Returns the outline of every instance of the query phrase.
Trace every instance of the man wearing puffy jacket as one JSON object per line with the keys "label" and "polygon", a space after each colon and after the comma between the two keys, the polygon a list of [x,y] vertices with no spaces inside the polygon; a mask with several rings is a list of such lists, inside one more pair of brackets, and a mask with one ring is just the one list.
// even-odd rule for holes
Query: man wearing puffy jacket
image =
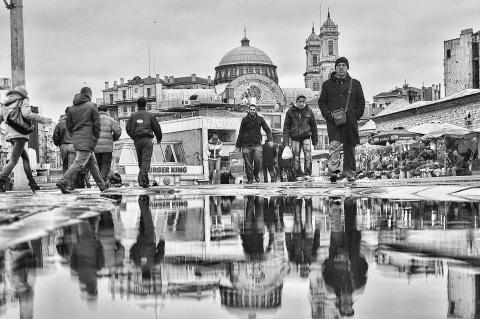
{"label": "man wearing puffy jacket", "polygon": [[105,183],[100,173],[94,153],[94,149],[100,134],[100,120],[96,104],[91,102],[92,92],[90,88],[86,87],[81,89],[80,93],[75,95],[73,103],[68,112],[66,120],[67,128],[72,137],[76,156],[73,163],[64,174],[62,178],[56,184],[64,194],[72,192],[67,188],[68,182],[74,176],[82,169],[86,167],[89,169],[97,185],[102,192],[108,188],[108,184]]}
{"label": "man wearing puffy jacket", "polygon": [[162,133],[161,128],[155,116],[146,110],[146,99],[142,97],[137,100],[138,111],[132,114],[131,115],[126,125],[126,133],[133,139],[137,155],[138,163],[139,167],[138,180],[139,185],[144,188],[149,188],[149,182],[148,173],[150,169],[151,159],[153,151],[153,147],[152,138],[156,135],[157,143],[160,144],[162,139]]}
{"label": "man wearing puffy jacket", "polygon": [[291,144],[293,156],[295,177],[301,177],[303,174],[301,170],[300,159],[300,153],[303,149],[304,157],[304,174],[307,176],[311,176],[312,172],[312,144],[317,146],[318,140],[318,132],[315,117],[311,109],[306,104],[306,97],[301,94],[296,97],[296,104],[294,105],[287,111],[284,123],[283,136],[283,141],[288,145],[289,140],[291,140]]}
{"label": "man wearing puffy jacket", "polygon": [[108,177],[110,170],[112,158],[113,146],[113,142],[119,139],[121,135],[121,130],[120,126],[117,121],[108,115],[107,110],[107,106],[101,104],[98,108],[100,119],[100,123],[101,129],[99,138],[94,150],[96,158],[102,178],[106,181]]}

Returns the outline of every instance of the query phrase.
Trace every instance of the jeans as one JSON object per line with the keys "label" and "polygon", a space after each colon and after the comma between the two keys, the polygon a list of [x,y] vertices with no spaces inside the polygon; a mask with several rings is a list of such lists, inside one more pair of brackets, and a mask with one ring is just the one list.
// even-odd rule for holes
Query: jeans
{"label": "jeans", "polygon": [[96,159],[93,152],[87,151],[76,151],[76,155],[75,159],[73,163],[64,174],[62,179],[58,182],[63,183],[68,183],[69,180],[72,180],[81,169],[86,168],[90,171],[96,183],[99,188],[104,188],[105,184],[103,180],[97,165]]}
{"label": "jeans", "polygon": [[[75,152],[73,144],[61,144],[60,147],[60,153],[62,161],[63,172],[64,174],[67,170],[73,163],[75,159],[76,152]],[[75,176],[69,183],[70,186],[73,186]]]}
{"label": "jeans", "polygon": [[247,177],[247,180],[253,180],[254,176],[257,177],[259,173],[262,164],[263,156],[263,150],[262,145],[258,144],[257,145],[249,146],[242,147],[242,151],[244,159]]}
{"label": "jeans", "polygon": [[218,171],[220,171],[221,160],[220,156],[219,158],[208,158],[209,174],[209,181],[212,181],[213,177],[213,173],[215,169]]}
{"label": "jeans", "polygon": [[112,152],[106,152],[104,153],[95,153],[96,160],[98,164],[100,172],[104,181],[106,181],[110,172],[111,165],[112,159]]}
{"label": "jeans", "polygon": [[294,164],[294,171],[296,176],[300,176],[302,172],[301,173],[300,154],[301,150],[303,150],[304,156],[304,167],[305,175],[310,176],[312,175],[312,160],[311,141],[310,139],[306,139],[302,141],[292,141],[292,149]]}
{"label": "jeans", "polygon": [[150,169],[151,161],[153,150],[153,144],[151,138],[146,137],[146,138],[135,139],[134,143],[137,155],[138,165],[139,165],[138,182],[141,187],[149,185],[149,179],[148,174]]}
{"label": "jeans", "polygon": [[9,176],[18,162],[19,159],[22,158],[24,170],[28,180],[31,183],[35,183],[35,179],[34,179],[30,165],[28,153],[24,147],[28,140],[25,138],[12,138],[10,141],[13,146],[11,157],[8,163],[3,167],[0,175],[0,179],[4,180]]}
{"label": "jeans", "polygon": [[263,169],[264,182],[268,182],[268,174],[266,173],[269,173],[271,180],[271,182],[276,182],[276,174],[275,167],[272,165],[265,165],[264,164]]}
{"label": "jeans", "polygon": [[342,147],[344,154],[343,165],[343,169],[344,173],[347,178],[355,178],[356,165],[355,154],[355,145],[347,145],[343,144],[343,148],[341,141],[331,140],[329,148],[329,156],[327,162],[328,167],[330,174],[334,173],[336,174],[340,173],[341,157],[341,153]]}

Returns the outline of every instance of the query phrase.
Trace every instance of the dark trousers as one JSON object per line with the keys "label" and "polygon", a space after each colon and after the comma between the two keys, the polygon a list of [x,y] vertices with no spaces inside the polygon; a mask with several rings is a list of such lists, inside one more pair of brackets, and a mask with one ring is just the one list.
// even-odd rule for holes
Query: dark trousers
{"label": "dark trousers", "polygon": [[149,182],[148,171],[149,173],[153,149],[153,144],[151,138],[145,137],[146,138],[134,139],[134,143],[137,155],[139,169],[138,178],[138,182],[140,186],[148,186]]}
{"label": "dark trousers", "polygon": [[112,159],[112,152],[107,152],[103,153],[95,153],[95,155],[100,172],[104,181],[106,181],[110,172],[110,170]]}
{"label": "dark trousers", "polygon": [[242,151],[244,159],[247,177],[248,180],[253,180],[254,176],[257,177],[261,168],[263,157],[263,150],[262,145],[259,144],[251,146],[246,146],[242,148]]}
{"label": "dark trousers", "polygon": [[276,182],[276,173],[274,165],[265,165],[264,164],[263,169],[264,182],[268,182],[268,176],[267,172],[270,174],[271,182]]}

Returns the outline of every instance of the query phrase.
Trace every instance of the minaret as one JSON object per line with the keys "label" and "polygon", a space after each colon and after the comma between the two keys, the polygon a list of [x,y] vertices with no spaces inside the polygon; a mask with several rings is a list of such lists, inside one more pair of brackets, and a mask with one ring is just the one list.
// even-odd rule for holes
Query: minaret
{"label": "minaret", "polygon": [[304,48],[306,52],[306,70],[304,74],[305,87],[310,88],[315,91],[320,91],[321,85],[320,81],[319,66],[321,59],[321,42],[319,38],[314,29],[314,25],[312,25],[312,30],[310,35],[306,40],[306,44]]}
{"label": "minaret", "polygon": [[339,57],[338,50],[338,38],[339,36],[338,27],[331,19],[330,12],[328,8],[327,20],[325,21],[320,29],[319,40],[321,42],[322,52],[319,63],[320,81],[320,85],[330,77],[330,75],[334,70],[335,60]]}

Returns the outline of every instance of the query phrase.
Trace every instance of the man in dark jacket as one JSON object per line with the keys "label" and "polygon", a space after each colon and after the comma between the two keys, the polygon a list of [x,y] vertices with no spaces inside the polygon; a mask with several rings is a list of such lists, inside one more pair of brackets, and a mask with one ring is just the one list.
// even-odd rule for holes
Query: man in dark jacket
{"label": "man in dark jacket", "polygon": [[139,168],[138,179],[139,186],[145,188],[149,188],[149,182],[148,173],[150,169],[151,159],[153,151],[153,146],[152,139],[155,133],[158,145],[160,144],[162,139],[162,133],[161,128],[155,116],[146,110],[146,98],[139,98],[137,101],[138,111],[132,114],[131,115],[127,123],[126,128],[127,134],[133,139],[137,155]]}
{"label": "man in dark jacket", "polygon": [[[75,159],[75,151],[72,138],[70,133],[67,129],[66,124],[66,116],[70,107],[65,108],[65,115],[61,115],[59,122],[56,126],[54,130],[53,136],[53,140],[54,144],[60,148],[60,154],[62,162],[63,172],[64,174],[72,164]],[[74,176],[72,180],[68,181],[67,185],[69,189],[73,189],[73,184]]]}
{"label": "man in dark jacket", "polygon": [[[330,182],[335,183],[340,172],[342,143],[344,155],[343,166],[343,171],[349,182],[354,182],[356,166],[355,157],[355,146],[360,143],[358,128],[358,120],[363,116],[365,105],[365,100],[362,87],[359,81],[351,78],[348,73],[349,63],[345,57],[339,57],[335,63],[335,70],[329,79],[323,83],[321,94],[318,102],[322,115],[327,120],[327,130],[330,144],[329,149],[328,167],[330,174]],[[342,125],[336,126],[334,120],[332,112],[338,109],[345,109],[351,82],[351,89],[349,101],[346,113],[347,122]]]}
{"label": "man in dark jacket", "polygon": [[73,102],[73,106],[71,106],[67,114],[66,121],[66,126],[72,137],[76,156],[73,163],[64,174],[62,178],[56,184],[64,194],[72,192],[67,188],[68,182],[82,169],[86,167],[89,169],[96,183],[101,191],[107,190],[108,186],[103,180],[98,167],[94,154],[94,148],[98,140],[100,132],[100,120],[96,104],[91,102],[92,92],[90,88],[85,87],[81,89],[80,93],[75,95]]}
{"label": "man in dark jacket", "polygon": [[315,117],[311,109],[306,104],[306,97],[301,94],[296,97],[296,104],[294,105],[287,111],[284,124],[283,135],[283,139],[288,146],[290,138],[294,163],[294,173],[297,178],[304,174],[302,174],[300,162],[300,153],[303,149],[304,157],[304,171],[306,176],[311,176],[312,172],[312,144],[317,146],[318,140],[318,132]]}
{"label": "man in dark jacket", "polygon": [[249,107],[249,112],[242,120],[237,138],[235,151],[240,151],[241,148],[244,158],[247,177],[247,184],[253,183],[253,178],[255,177],[256,182],[260,182],[259,173],[262,164],[263,154],[261,129],[262,127],[267,136],[267,140],[271,147],[273,147],[272,133],[268,125],[263,118],[257,114],[256,105],[252,104]]}

